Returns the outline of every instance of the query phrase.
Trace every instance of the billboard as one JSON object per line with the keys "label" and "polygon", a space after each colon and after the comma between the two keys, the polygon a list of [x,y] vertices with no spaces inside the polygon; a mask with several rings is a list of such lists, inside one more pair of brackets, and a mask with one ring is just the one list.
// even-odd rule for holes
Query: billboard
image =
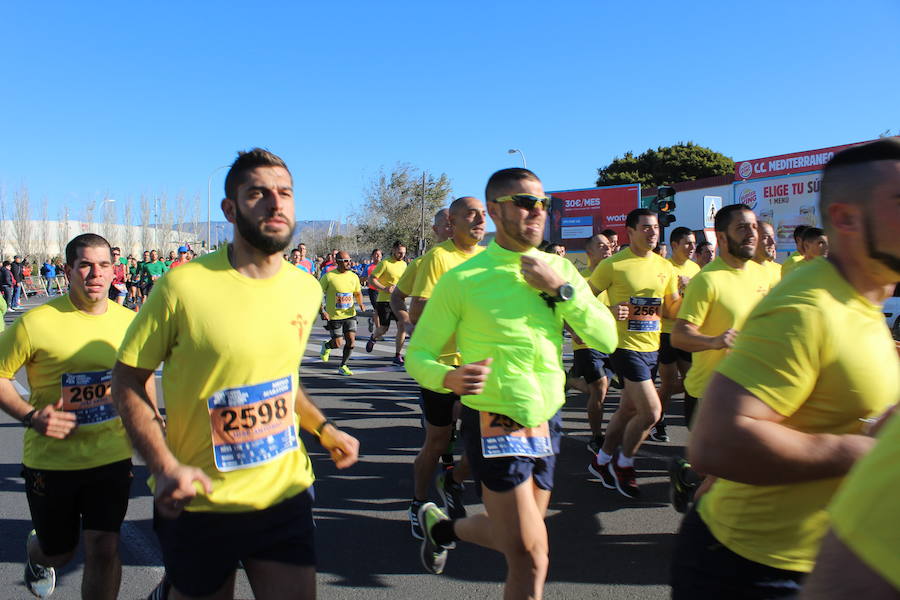
{"label": "billboard", "polygon": [[750,160],[735,163],[735,180],[747,180],[780,176],[821,170],[828,161],[839,151],[868,142],[861,142],[845,145]]}
{"label": "billboard", "polygon": [[582,251],[586,239],[608,228],[617,231],[620,245],[629,243],[625,226],[626,216],[630,211],[640,207],[640,184],[627,184],[623,185],[586,189],[546,192],[552,199],[550,213],[547,220],[546,239],[553,241],[561,241],[569,251]]}
{"label": "billboard", "polygon": [[739,182],[734,183],[734,203],[744,203],[755,212],[759,220],[768,222],[774,226],[778,251],[792,251],[796,249],[793,238],[793,230],[797,225],[822,226],[818,210],[819,192],[821,184],[822,171]]}

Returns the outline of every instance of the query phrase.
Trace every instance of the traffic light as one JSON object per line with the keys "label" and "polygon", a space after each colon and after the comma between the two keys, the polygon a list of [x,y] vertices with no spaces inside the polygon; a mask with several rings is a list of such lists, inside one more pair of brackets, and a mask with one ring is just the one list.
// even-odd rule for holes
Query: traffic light
{"label": "traffic light", "polygon": [[650,209],[657,213],[660,227],[666,227],[672,224],[676,220],[676,216],[673,214],[676,207],[674,199],[676,193],[673,187],[669,186],[659,186],[656,197],[651,204]]}

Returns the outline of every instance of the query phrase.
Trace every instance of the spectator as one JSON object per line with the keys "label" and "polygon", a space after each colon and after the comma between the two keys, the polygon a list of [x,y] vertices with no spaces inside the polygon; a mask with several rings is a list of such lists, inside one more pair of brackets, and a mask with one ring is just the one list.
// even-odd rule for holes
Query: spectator
{"label": "spectator", "polygon": [[46,291],[49,297],[53,294],[52,287],[55,283],[56,277],[56,268],[49,257],[43,264],[40,270],[41,277],[43,278]]}
{"label": "spectator", "polygon": [[15,278],[12,273],[11,262],[7,260],[3,262],[2,270],[0,268],[0,290],[8,306],[8,311],[13,311],[17,310],[12,306],[12,299],[14,295],[14,290],[16,286]]}

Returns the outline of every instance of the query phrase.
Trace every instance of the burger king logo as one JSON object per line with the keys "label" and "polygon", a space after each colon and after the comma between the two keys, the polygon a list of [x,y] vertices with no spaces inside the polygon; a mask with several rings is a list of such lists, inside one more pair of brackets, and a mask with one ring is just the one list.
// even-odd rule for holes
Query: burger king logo
{"label": "burger king logo", "polygon": [[748,162],[742,162],[739,167],[739,174],[741,178],[745,179],[749,178],[752,174],[753,170],[752,163]]}
{"label": "burger king logo", "polygon": [[748,206],[752,210],[756,208],[757,202],[757,195],[754,189],[746,189],[741,192],[739,197],[739,201],[744,204]]}

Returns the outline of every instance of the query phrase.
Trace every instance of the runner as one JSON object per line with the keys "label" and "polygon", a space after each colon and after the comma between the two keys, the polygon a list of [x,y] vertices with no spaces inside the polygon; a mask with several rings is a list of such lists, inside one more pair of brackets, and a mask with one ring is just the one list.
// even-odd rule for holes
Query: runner
{"label": "runner", "polygon": [[[34,527],[26,543],[25,586],[37,597],[46,598],[54,591],[56,580],[55,569],[70,563],[78,547],[82,529],[85,554],[81,596],[87,599],[116,599],[121,580],[121,563],[118,551],[118,533],[127,508],[132,476],[132,450],[109,394],[110,370],[115,362],[115,353],[135,314],[107,298],[113,275],[111,251],[107,240],[90,233],[77,236],[65,246],[66,269],[70,282],[69,292],[23,314],[0,338],[0,408],[26,425],[22,475]],[[31,393],[27,402],[14,390],[12,378],[24,366]]]}
{"label": "runner", "polygon": [[296,249],[299,253],[299,261],[295,265],[310,274],[314,274],[314,268],[312,263],[307,257],[307,248],[305,244],[301,242]]}
{"label": "runner", "polygon": [[776,254],[776,244],[774,228],[770,223],[763,221],[758,221],[759,242],[753,259],[756,263],[762,265],[769,275],[770,289],[774,287],[781,279],[781,272],[782,266],[775,262]]}
{"label": "runner", "polygon": [[144,263],[142,267],[142,290],[145,301],[156,282],[168,270],[163,261],[159,260],[158,254],[156,250],[149,251],[149,261]]}
{"label": "runner", "polygon": [[803,232],[801,237],[803,250],[803,254],[800,260],[787,263],[783,266],[782,273],[783,277],[799,267],[809,264],[815,257],[827,257],[828,253],[828,240],[823,230],[816,227],[808,227]]}
{"label": "runner", "polygon": [[[567,325],[566,329],[571,333],[574,357],[573,366],[570,372],[571,378],[584,378],[586,385],[585,391],[588,395],[587,408],[588,421],[591,431],[591,438],[587,445],[588,451],[596,455],[603,443],[603,407],[609,386],[610,378],[614,375],[608,354],[587,346],[581,338]],[[589,262],[588,267],[580,273],[587,280],[600,262],[613,254],[613,246],[604,234],[598,234],[585,241],[585,252]],[[603,305],[608,305],[608,297],[605,291],[596,296]]]}
{"label": "runner", "polygon": [[[541,598],[549,561],[547,531],[543,519],[549,502],[561,434],[559,410],[564,402],[560,331],[565,320],[591,346],[609,351],[615,346],[616,334],[610,313],[597,300],[569,260],[538,252],[549,202],[536,175],[524,168],[500,170],[489,178],[486,194],[488,210],[497,228],[496,240],[483,252],[440,277],[416,327],[410,346],[408,369],[424,388],[462,396],[463,439],[474,475],[481,482],[486,513],[452,521],[430,501],[420,508],[419,517],[425,533],[421,554],[425,568],[434,573],[442,573],[450,546],[459,539],[504,552],[508,567],[504,598]],[[437,361],[447,343],[455,334],[463,365],[457,369]]]}
{"label": "runner", "polygon": [[[754,213],[745,204],[732,204],[724,207],[716,213],[714,223],[720,255],[695,276],[687,286],[681,307],[671,335],[671,345],[679,351],[693,353],[693,364],[684,381],[684,412],[686,425],[690,428],[698,401],[702,395],[717,364],[724,358],[751,310],[769,291],[769,273],[752,260],[758,243],[757,221]],[[677,511],[685,513],[700,480],[684,459],[676,458],[670,464],[670,496]]]}
{"label": "runner", "polygon": [[169,266],[170,269],[174,268],[181,265],[186,264],[190,260],[186,257],[190,249],[186,246],[180,246],[178,249],[178,254],[177,258],[172,261]]}
{"label": "runner", "polygon": [[404,260],[406,248],[399,240],[392,245],[392,254],[390,258],[380,261],[373,270],[369,280],[370,286],[374,286],[378,291],[375,307],[379,325],[366,343],[366,352],[371,353],[374,346],[388,331],[392,319],[396,322],[395,355],[393,364],[402,366],[404,362],[401,353],[406,337],[406,331],[397,320],[390,307],[390,297],[393,290],[408,265]]}
{"label": "runner", "polygon": [[615,230],[607,228],[599,233],[607,238],[612,247],[613,254],[619,251],[620,247],[619,248],[618,234]]}
{"label": "runner", "polygon": [[[162,279],[124,338],[113,376],[113,395],[131,439],[153,475],[154,527],[160,542],[166,574],[153,597],[192,598],[233,598],[235,570],[240,562],[258,599],[306,599],[315,597],[315,561],[311,462],[297,433],[298,426],[317,436],[339,468],[351,466],[357,459],[358,441],[342,432],[315,407],[299,384],[297,372],[320,303],[321,289],[316,279],[287,264],[281,257],[295,227],[292,179],[282,159],[264,150],[256,149],[240,154],[226,176],[222,211],[235,228],[233,242],[177,269]],[[154,396],[146,392],[147,383],[162,360],[167,419],[165,436]]]}
{"label": "runner", "polygon": [[711,242],[705,240],[697,244],[695,252],[695,260],[701,268],[710,263],[715,257],[715,253]]}
{"label": "runner", "polygon": [[870,450],[875,440],[865,434],[865,420],[879,416],[900,397],[900,372],[895,348],[879,307],[900,279],[900,213],[896,206],[900,188],[900,143],[889,138],[841,151],[824,168],[819,209],[832,247],[829,259],[817,258],[782,281],[753,309],[729,354],[717,366],[694,421],[688,457],[699,471],[718,478],[682,523],[672,563],[673,599],[795,597],[806,573],[810,571],[829,524],[826,507],[852,465]]}
{"label": "runner", "polygon": [[121,262],[121,250],[117,247],[112,247],[113,273],[113,277],[109,291],[109,297],[120,305],[123,305],[128,292],[126,284],[127,274],[127,270],[126,265]]}
{"label": "runner", "polygon": [[603,446],[588,469],[608,488],[617,490],[626,497],[634,498],[640,495],[634,467],[634,456],[651,429],[660,419],[661,403],[651,375],[657,364],[660,341],[660,316],[675,316],[680,303],[677,275],[670,262],[651,251],[658,241],[659,227],[656,214],[646,209],[635,209],[628,214],[626,222],[629,238],[629,247],[599,264],[589,279],[595,293],[607,290],[612,312],[618,319],[619,344],[611,357],[613,366],[625,383],[620,405],[609,421]]}
{"label": "runner", "polygon": [[367,266],[365,284],[367,287],[368,296],[372,310],[373,317],[369,319],[369,332],[371,333],[377,328],[381,327],[376,307],[379,290],[375,288],[372,282],[373,278],[372,273],[382,259],[383,254],[379,248],[374,248],[370,256],[370,262]]}
{"label": "runner", "polygon": [[793,238],[795,243],[796,249],[793,253],[791,253],[782,265],[782,277],[791,270],[795,263],[802,261],[804,258],[803,233],[810,227],[807,225],[798,225],[793,232]]}
{"label": "runner", "polygon": [[364,310],[359,277],[348,268],[351,261],[348,252],[339,251],[336,258],[337,268],[323,276],[320,283],[324,297],[324,301],[320,309],[320,316],[325,322],[325,327],[329,332],[332,339],[321,342],[320,358],[327,363],[332,349],[343,347],[342,361],[338,369],[340,375],[349,376],[354,375],[347,364],[355,344],[357,324],[356,313],[353,302],[355,298],[360,310]]}
{"label": "runner", "polygon": [[[486,218],[484,204],[474,197],[461,197],[452,202],[448,211],[452,237],[436,246],[421,259],[411,294],[410,320],[413,324],[417,323],[432,294],[437,283],[447,271],[464,263],[485,249],[477,244],[483,239]],[[459,396],[452,393],[445,393],[422,386],[420,390],[425,433],[425,438],[414,462],[414,489],[408,512],[413,538],[424,539],[418,516],[420,507],[427,501],[429,487],[441,456],[447,454],[454,435],[457,420]],[[464,456],[457,468],[439,473],[435,485],[446,512],[452,519],[465,517],[466,511],[462,497],[465,482],[470,470]],[[450,338],[437,359],[440,364],[456,367],[461,363],[455,338]]]}
{"label": "runner", "polygon": [[[683,380],[691,365],[692,358],[690,353],[672,346],[670,337],[674,323],[674,319],[662,318],[659,357],[659,369],[660,385],[659,394],[662,412],[660,419],[649,433],[649,438],[656,442],[666,442],[670,440],[666,428],[666,414],[672,395],[684,392]],[[672,246],[672,256],[669,260],[672,264],[678,277],[678,291],[682,293],[686,285],[700,270],[699,265],[692,260],[696,245],[695,234],[687,227],[677,227],[670,233],[670,242]]]}

